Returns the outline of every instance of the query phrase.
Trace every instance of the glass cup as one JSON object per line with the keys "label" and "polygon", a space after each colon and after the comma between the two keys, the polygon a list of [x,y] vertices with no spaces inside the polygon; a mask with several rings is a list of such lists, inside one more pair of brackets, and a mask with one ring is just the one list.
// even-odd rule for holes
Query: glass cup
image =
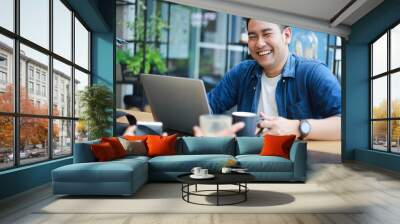
{"label": "glass cup", "polygon": [[218,136],[224,131],[231,129],[232,121],[232,117],[228,115],[210,115],[206,114],[208,115],[201,115],[199,119],[199,124],[204,136]]}

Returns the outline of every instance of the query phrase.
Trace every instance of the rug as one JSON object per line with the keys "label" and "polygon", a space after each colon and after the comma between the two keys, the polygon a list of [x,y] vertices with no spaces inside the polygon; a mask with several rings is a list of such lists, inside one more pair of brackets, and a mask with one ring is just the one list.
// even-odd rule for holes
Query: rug
{"label": "rug", "polygon": [[[317,184],[302,184],[290,183],[286,184],[278,183],[258,183],[248,185],[249,189],[247,201],[236,205],[216,206],[208,206],[192,204],[183,201],[181,197],[181,185],[177,183],[150,183],[145,185],[134,195],[130,197],[100,197],[94,196],[90,197],[64,196],[56,197],[55,200],[41,207],[36,213],[53,213],[57,214],[61,213],[76,214],[95,214],[156,213],[360,213],[360,208],[356,205],[345,201],[341,198]],[[206,203],[211,204],[215,203],[215,196],[199,197],[201,196],[194,196],[190,199],[199,203]],[[201,185],[197,190],[210,190],[215,189],[215,185]],[[231,197],[224,197],[222,203],[228,203],[239,198]],[[224,187],[226,191],[235,186]]]}

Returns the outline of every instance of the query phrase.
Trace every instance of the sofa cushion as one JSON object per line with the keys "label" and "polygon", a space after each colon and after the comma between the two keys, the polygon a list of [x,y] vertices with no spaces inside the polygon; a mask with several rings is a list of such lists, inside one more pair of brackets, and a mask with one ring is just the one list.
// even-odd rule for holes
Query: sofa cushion
{"label": "sofa cushion", "polygon": [[132,155],[128,155],[130,156],[126,156],[126,157],[115,160],[112,162],[125,162],[129,163],[136,160],[146,162],[150,159],[150,157],[144,156]]}
{"label": "sofa cushion", "polygon": [[128,159],[122,160],[117,160],[105,162],[85,163],[80,163],[67,165],[53,170],[53,181],[64,182],[127,182],[132,181],[132,176],[134,172],[139,172],[148,171],[142,167],[148,166],[145,161],[138,159],[134,159],[126,160]]}
{"label": "sofa cushion", "polygon": [[290,150],[292,145],[296,138],[296,135],[284,135],[280,136],[268,135],[268,134],[264,136],[264,142],[263,147],[260,153],[260,155],[265,156],[278,156],[290,159]]}
{"label": "sofa cushion", "polygon": [[263,146],[263,137],[238,137],[236,138],[237,142],[236,155],[253,154],[258,154],[260,153]]}
{"label": "sofa cushion", "polygon": [[247,168],[249,172],[292,172],[293,170],[293,163],[289,160],[282,157],[272,156],[249,155],[239,155],[235,157],[238,161],[241,168]]}
{"label": "sofa cushion", "polygon": [[235,151],[234,139],[230,137],[183,137],[180,142],[180,147],[178,147],[178,154],[192,155],[207,154],[219,154],[234,155]]}
{"label": "sofa cushion", "polygon": [[95,159],[93,152],[91,150],[91,145],[94,144],[98,144],[102,141],[98,140],[92,140],[94,141],[82,142],[76,142],[75,144],[73,156],[73,162],[75,163],[94,162],[96,161],[96,157]]}
{"label": "sofa cushion", "polygon": [[104,137],[100,139],[102,140],[100,141],[104,142],[108,142],[112,147],[114,151],[117,158],[121,158],[126,156],[126,152],[123,146],[117,137]]}
{"label": "sofa cushion", "polygon": [[177,172],[191,172],[192,167],[202,167],[208,169],[212,172],[218,171],[226,164],[228,160],[235,158],[230,155],[222,155],[210,154],[208,155],[186,155],[164,156],[154,157],[149,160],[149,170],[154,172],[155,171],[159,171],[168,172],[172,171]]}
{"label": "sofa cushion", "polygon": [[146,142],[148,150],[148,154],[147,155],[151,157],[157,156],[170,155],[175,155],[176,153],[176,144],[177,134],[172,135],[168,136],[148,135]]}
{"label": "sofa cushion", "polygon": [[140,140],[145,142],[146,141],[148,136],[147,135],[141,136],[125,135],[124,134],[123,138],[128,140],[133,141]]}
{"label": "sofa cushion", "polygon": [[115,151],[110,143],[106,142],[104,142],[97,144],[93,144],[91,145],[91,149],[96,159],[96,161],[100,161],[100,162],[113,160],[118,158]]}
{"label": "sofa cushion", "polygon": [[127,140],[123,138],[119,137],[119,140],[123,146],[127,156],[130,155],[135,155],[146,156],[147,154],[147,150],[146,146],[144,142],[140,140],[133,141]]}

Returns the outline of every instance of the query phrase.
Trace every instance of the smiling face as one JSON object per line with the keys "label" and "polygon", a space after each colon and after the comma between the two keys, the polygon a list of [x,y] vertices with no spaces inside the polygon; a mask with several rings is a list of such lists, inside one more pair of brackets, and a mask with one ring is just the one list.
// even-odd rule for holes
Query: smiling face
{"label": "smiling face", "polygon": [[291,38],[291,27],[282,28],[278,25],[273,23],[266,22],[253,19],[250,19],[248,26],[248,47],[250,51],[251,55],[263,68],[265,74],[270,77],[273,77],[280,74],[283,67],[286,62],[289,53],[288,46],[290,42]]}

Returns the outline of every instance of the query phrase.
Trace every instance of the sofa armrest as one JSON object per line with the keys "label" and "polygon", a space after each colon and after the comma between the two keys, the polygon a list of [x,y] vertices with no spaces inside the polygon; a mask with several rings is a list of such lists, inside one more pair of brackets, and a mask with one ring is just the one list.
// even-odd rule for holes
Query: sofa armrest
{"label": "sofa armrest", "polygon": [[301,141],[295,141],[292,146],[290,152],[290,159],[293,163],[294,169],[293,173],[294,173],[293,177],[295,181],[304,181],[306,180],[307,170],[307,142]]}
{"label": "sofa armrest", "polygon": [[91,145],[100,143],[100,140],[95,140],[93,141],[77,143],[74,144],[73,161],[73,163],[78,163],[95,162],[96,160],[91,150]]}

